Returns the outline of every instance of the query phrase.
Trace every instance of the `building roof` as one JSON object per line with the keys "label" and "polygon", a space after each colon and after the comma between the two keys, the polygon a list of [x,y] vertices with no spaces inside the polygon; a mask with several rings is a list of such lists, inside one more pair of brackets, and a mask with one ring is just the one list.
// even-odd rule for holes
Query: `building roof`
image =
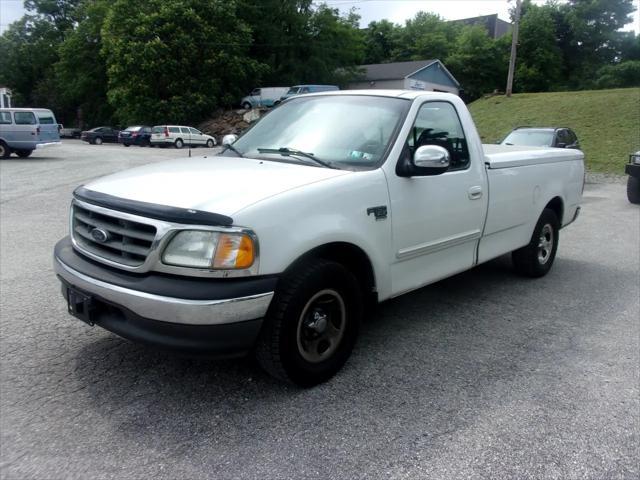
{"label": "building roof", "polygon": [[512,24],[499,18],[497,13],[488,15],[467,18],[456,20],[450,20],[449,23],[457,23],[463,25],[476,26],[480,26],[484,27],[490,37],[496,39],[508,33]]}
{"label": "building roof", "polygon": [[438,60],[433,59],[426,60],[377,64],[362,65],[358,68],[364,69],[364,74],[358,79],[369,81],[403,79],[414,73],[427,67]]}

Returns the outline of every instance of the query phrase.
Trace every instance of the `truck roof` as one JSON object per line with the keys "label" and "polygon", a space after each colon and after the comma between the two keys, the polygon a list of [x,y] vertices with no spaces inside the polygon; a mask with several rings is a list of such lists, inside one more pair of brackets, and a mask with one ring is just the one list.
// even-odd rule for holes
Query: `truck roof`
{"label": "truck roof", "polygon": [[436,92],[417,90],[398,90],[376,89],[362,89],[360,90],[344,90],[320,92],[315,92],[303,95],[306,97],[315,96],[340,95],[360,95],[403,98],[412,100],[419,97],[429,97],[447,99],[452,97],[459,98],[458,96],[450,93],[442,92]]}

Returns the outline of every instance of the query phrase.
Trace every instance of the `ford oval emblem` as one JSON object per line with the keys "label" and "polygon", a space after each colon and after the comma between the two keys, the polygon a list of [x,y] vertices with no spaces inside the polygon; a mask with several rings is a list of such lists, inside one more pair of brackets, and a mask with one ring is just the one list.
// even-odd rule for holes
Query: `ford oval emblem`
{"label": "ford oval emblem", "polygon": [[106,231],[102,229],[98,228],[93,228],[90,232],[90,234],[94,241],[95,241],[99,243],[104,243],[108,241],[109,239],[109,233]]}

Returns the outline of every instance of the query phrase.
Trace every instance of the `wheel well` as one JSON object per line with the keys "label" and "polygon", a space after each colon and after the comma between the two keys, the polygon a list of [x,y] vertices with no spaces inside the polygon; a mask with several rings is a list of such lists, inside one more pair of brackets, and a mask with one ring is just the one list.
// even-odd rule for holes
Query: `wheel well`
{"label": "wheel well", "polygon": [[561,225],[562,225],[563,221],[564,206],[561,197],[555,197],[544,207],[551,209],[556,215]]}
{"label": "wheel well", "polygon": [[344,242],[334,242],[317,247],[308,252],[298,259],[288,270],[292,268],[301,261],[314,257],[337,262],[343,265],[352,272],[356,279],[362,286],[362,290],[365,297],[370,301],[377,302],[377,297],[374,272],[371,262],[368,256],[362,249],[355,245]]}

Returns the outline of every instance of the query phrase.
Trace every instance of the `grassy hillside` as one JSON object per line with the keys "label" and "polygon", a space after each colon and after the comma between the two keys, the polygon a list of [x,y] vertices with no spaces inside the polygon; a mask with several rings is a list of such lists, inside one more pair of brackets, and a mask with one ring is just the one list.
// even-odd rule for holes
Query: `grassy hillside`
{"label": "grassy hillside", "polygon": [[587,168],[592,171],[622,174],[629,154],[640,149],[640,88],[608,90],[522,94],[516,94],[510,98],[499,96],[475,101],[469,107],[484,143],[492,143],[503,138],[513,127],[526,125],[533,126],[568,126],[576,132],[586,157]]}

